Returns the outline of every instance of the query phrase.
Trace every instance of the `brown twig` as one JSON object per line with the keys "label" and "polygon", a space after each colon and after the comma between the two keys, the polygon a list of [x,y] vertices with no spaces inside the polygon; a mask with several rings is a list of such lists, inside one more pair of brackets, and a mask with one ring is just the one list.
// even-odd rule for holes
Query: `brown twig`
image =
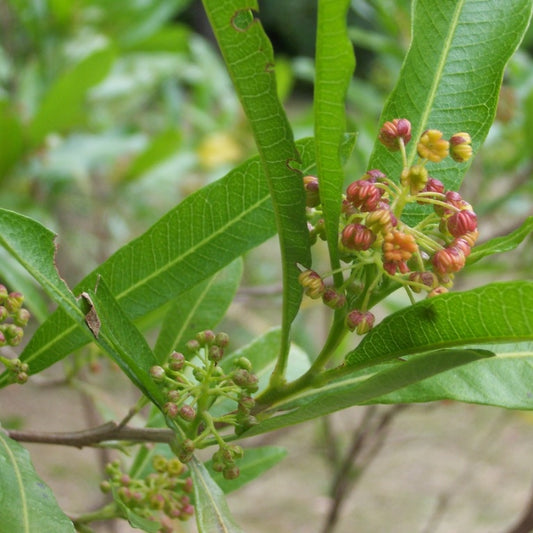
{"label": "brown twig", "polygon": [[533,486],[530,497],[522,514],[517,523],[508,530],[507,533],[530,533],[533,529]]}
{"label": "brown twig", "polygon": [[[470,478],[478,465],[487,452],[487,443],[494,445],[496,434],[500,432],[509,419],[506,412],[502,411],[491,424],[488,430],[479,437],[471,452],[471,456],[465,465],[462,471],[457,477],[439,496],[436,505],[425,526],[421,531],[424,533],[430,533],[437,530],[441,522],[449,508],[452,498],[457,496]],[[519,530],[516,532],[511,531],[507,533],[529,533],[530,530]]]}
{"label": "brown twig", "polygon": [[[323,533],[332,533],[339,519],[341,507],[358,479],[376,456],[384,444],[391,424],[394,419],[406,406],[402,405],[395,405],[378,417],[377,406],[371,406],[366,409],[363,419],[353,434],[351,443],[338,469],[331,489],[332,503],[323,528]],[[356,459],[366,451],[365,455],[357,465],[355,465]]]}
{"label": "brown twig", "polygon": [[150,428],[137,428],[126,426],[120,427],[114,422],[108,422],[104,424],[96,427],[74,432],[47,432],[15,430],[6,430],[9,437],[20,442],[26,442],[72,446],[80,448],[98,445],[105,442],[112,441],[147,442],[158,442],[169,443],[173,440],[174,436],[173,432],[168,429]]}

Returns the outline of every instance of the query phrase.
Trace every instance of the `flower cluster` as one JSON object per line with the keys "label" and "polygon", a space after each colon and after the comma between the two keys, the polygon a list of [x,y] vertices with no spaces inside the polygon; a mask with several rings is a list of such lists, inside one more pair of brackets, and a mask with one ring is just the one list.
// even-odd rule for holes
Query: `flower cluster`
{"label": "flower cluster", "polygon": [[193,482],[191,477],[187,476],[187,467],[176,458],[167,459],[160,455],[154,455],[152,462],[153,471],[144,478],[132,478],[121,470],[119,461],[115,461],[107,465],[106,469],[109,479],[102,482],[100,486],[102,491],[107,493],[113,491],[114,497],[118,499],[127,507],[140,516],[166,524],[161,531],[174,531],[171,521],[176,520],[185,521],[194,515],[194,508],[191,502],[190,495],[193,489]]}
{"label": "flower cluster", "polygon": [[[0,346],[17,346],[22,340],[24,333],[24,329],[28,322],[31,316],[29,311],[23,307],[24,297],[20,292],[8,292],[5,286],[0,284]],[[10,375],[11,381],[22,384],[27,381],[29,368],[27,364],[22,362],[18,359],[10,359],[0,355],[0,362],[4,364]]]}
{"label": "flower cluster", "polygon": [[[227,371],[219,364],[230,339],[227,334],[206,330],[199,333],[187,343],[188,357],[179,352],[173,352],[164,365],[151,367],[152,378],[164,389],[167,401],[163,407],[165,414],[179,424],[187,436],[180,444],[178,457],[183,462],[188,462],[196,449],[200,447],[210,438],[214,438],[219,445],[219,449],[213,458],[214,463],[224,467],[219,469],[227,479],[233,479],[240,474],[235,462],[243,454],[233,446],[228,445],[218,431],[218,427],[233,426],[236,433],[240,433],[258,422],[251,413],[256,401],[252,396],[258,389],[258,377],[253,373],[251,362],[245,357],[232,358],[231,369]],[[220,416],[213,416],[210,411],[215,402],[220,402],[225,399],[237,404],[237,409]]]}
{"label": "flower cluster", "polygon": [[[457,192],[446,189],[443,183],[429,174],[427,163],[439,163],[449,156],[458,163],[466,162],[472,155],[471,137],[465,132],[456,133],[447,141],[440,130],[428,129],[418,139],[412,163],[408,163],[406,146],[411,140],[411,123],[402,117],[385,123],[379,133],[379,140],[389,151],[400,152],[404,164],[400,175],[393,179],[378,169],[369,170],[359,179],[349,184],[343,199],[339,233],[339,248],[341,259],[348,264],[349,278],[343,286],[335,289],[326,286],[321,276],[314,271],[306,270],[300,274],[300,282],[310,298],[322,298],[325,303],[336,308],[345,306],[347,291],[356,281],[365,293],[360,307],[346,312],[346,326],[360,334],[366,333],[373,325],[374,317],[366,308],[373,290],[379,289],[383,280],[390,279],[404,286],[410,295],[424,291],[431,297],[444,293],[453,285],[454,275],[462,269],[478,237],[477,218],[472,206]],[[305,176],[304,182],[307,198],[309,224],[312,243],[318,237],[325,239],[324,224],[321,214],[318,179]],[[432,210],[411,226],[402,219],[407,204],[431,205]]]}

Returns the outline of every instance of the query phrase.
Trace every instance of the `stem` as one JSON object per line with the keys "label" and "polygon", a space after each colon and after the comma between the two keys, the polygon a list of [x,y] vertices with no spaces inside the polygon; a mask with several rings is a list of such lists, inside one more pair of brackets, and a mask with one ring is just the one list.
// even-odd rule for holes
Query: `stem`
{"label": "stem", "polygon": [[344,323],[344,315],[340,309],[335,313],[335,317],[327,339],[321,351],[309,369],[301,376],[292,382],[276,386],[271,383],[256,399],[257,403],[261,405],[263,409],[270,405],[312,385],[316,378],[321,372],[346,334],[347,330]]}
{"label": "stem", "polygon": [[113,422],[108,422],[103,425],[88,429],[74,432],[45,432],[33,431],[7,430],[8,436],[14,440],[25,442],[66,445],[81,448],[87,446],[93,446],[109,441],[158,442],[169,443],[174,440],[174,432],[168,429],[150,428],[135,428],[127,426],[120,426]]}
{"label": "stem", "polygon": [[78,517],[71,518],[72,521],[75,527],[95,521],[100,521],[107,520],[115,518],[121,518],[122,516],[118,507],[114,501],[97,510],[90,512],[84,514]]}

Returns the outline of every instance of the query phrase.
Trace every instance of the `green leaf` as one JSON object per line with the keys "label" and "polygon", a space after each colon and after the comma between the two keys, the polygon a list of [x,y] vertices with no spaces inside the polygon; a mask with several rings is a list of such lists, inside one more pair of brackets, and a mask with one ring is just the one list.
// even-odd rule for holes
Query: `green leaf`
{"label": "green leaf", "polygon": [[58,533],[75,532],[73,524],[61,510],[51,490],[38,476],[32,464],[28,451],[17,442],[7,437],[0,427],[0,464],[1,468],[0,485],[1,530],[6,532],[29,533],[40,531],[53,531]]}
{"label": "green leaf", "polygon": [[90,88],[100,82],[108,73],[114,60],[114,52],[111,48],[95,51],[55,81],[46,94],[30,126],[30,137],[32,145],[37,146],[44,140],[46,135],[52,132],[62,132],[77,123],[84,112],[84,105],[87,93]]}
{"label": "green leaf", "polygon": [[[194,193],[165,215],[144,234],[124,246],[76,286],[77,293],[94,288],[98,275],[102,275],[129,320],[141,319],[215,273],[241,255],[274,235],[276,230],[268,188],[262,176],[260,161],[256,156],[236,168],[225,177]],[[36,331],[21,355],[21,359],[29,364],[32,374],[41,371],[90,341],[89,332],[80,330],[60,308]],[[310,172],[314,167],[314,141],[306,138],[298,143],[304,169]],[[29,233],[21,236],[36,246],[41,246]],[[0,386],[6,386],[6,373],[0,377]]]}
{"label": "green leaf", "polygon": [[130,165],[123,179],[124,181],[129,182],[133,181],[139,178],[146,172],[177,152],[182,140],[182,136],[180,132],[173,130],[169,130],[160,134],[151,141],[148,147],[135,158]]}
{"label": "green leaf", "polygon": [[36,283],[25,271],[21,269],[14,259],[7,254],[0,252],[0,278],[2,282],[9,290],[13,290],[23,293],[25,298],[24,306],[30,310],[32,315],[39,323],[43,322],[49,315],[48,300],[45,301],[44,295],[38,288]]}
{"label": "green leaf", "polygon": [[230,512],[223,492],[211,477],[203,464],[194,457],[188,464],[193,481],[195,500],[195,514],[199,533],[242,533],[243,531],[235,522]]}
{"label": "green leaf", "polygon": [[[58,273],[55,266],[55,235],[51,231],[32,219],[9,210],[0,209],[0,245],[34,277],[52,300],[59,304],[66,314],[76,322],[73,328],[78,330],[78,334],[88,342],[90,335],[84,324],[84,315],[72,293]],[[79,329],[78,325],[83,325]]]}
{"label": "green leaf", "polygon": [[[286,400],[281,401],[274,405],[266,415],[270,414],[274,416],[265,419],[240,436],[248,437],[299,423],[353,406],[367,403],[371,400],[455,367],[469,363],[478,359],[492,356],[492,353],[482,350],[457,350],[442,350],[415,356],[404,362],[390,365],[370,375],[348,369],[342,378],[317,388],[306,389]],[[274,415],[277,411],[283,414]]]}
{"label": "green leaf", "polygon": [[257,448],[246,448],[242,459],[237,462],[240,472],[239,478],[232,480],[226,480],[221,472],[216,472],[212,470],[212,461],[208,461],[205,466],[213,479],[225,494],[235,491],[261,475],[281,461],[287,454],[287,449],[277,446],[265,446]]}
{"label": "green leaf", "polygon": [[[483,142],[494,119],[504,68],[508,60],[519,44],[528,25],[533,5],[530,0],[510,0],[503,3],[499,0],[417,0],[414,5],[412,31],[413,39],[398,81],[385,106],[380,123],[399,117],[408,118],[412,124],[412,140],[407,146],[408,164],[412,164],[416,155],[416,141],[425,129],[434,128],[441,130],[446,138],[461,130],[471,134],[474,153]],[[469,165],[455,163],[449,158],[439,164],[428,164],[429,173],[456,191]],[[391,153],[377,141],[368,168],[378,168],[394,179],[399,179],[402,163],[398,153]],[[416,223],[423,215],[423,206],[413,206],[406,213],[406,222]]]}
{"label": "green leaf", "polygon": [[109,290],[103,278],[99,278],[97,286],[82,295],[89,306],[87,317],[87,321],[97,343],[107,355],[113,359],[136,386],[157,405],[162,406],[164,402],[164,396],[162,391],[150,376],[150,368],[158,363],[144,337],[128,318]]}
{"label": "green leaf", "polygon": [[251,125],[272,199],[281,250],[284,294],[282,309],[282,323],[283,333],[277,370],[279,380],[285,370],[289,345],[289,328],[298,311],[302,296],[302,288],[298,282],[299,271],[295,264],[310,265],[311,259],[305,211],[305,197],[299,171],[294,170],[294,165],[299,159],[291,128],[277,94],[272,46],[259,21],[253,17],[258,8],[257,0],[228,0],[222,3],[217,0],[202,0],[227,66],[247,117]]}
{"label": "green leaf", "polygon": [[446,399],[502,407],[512,409],[529,410],[533,409],[533,341],[506,345],[490,345],[482,347],[494,352],[496,357],[480,360],[442,373],[381,397],[373,399],[371,403],[403,403],[436,401]]}
{"label": "green leaf", "polygon": [[503,282],[490,284],[476,289],[460,293],[448,293],[435,298],[427,299],[391,315],[366,335],[356,349],[346,355],[346,365],[361,367],[431,350],[476,344],[515,342],[533,339],[533,282]]}
{"label": "green leaf", "polygon": [[504,236],[491,239],[488,241],[473,248],[471,253],[467,260],[468,265],[472,264],[486,257],[497,253],[501,253],[513,250],[521,244],[524,240],[533,230],[533,216],[529,216],[521,226],[512,232]]}
{"label": "green leaf", "polygon": [[[346,18],[349,1],[345,0],[333,2],[326,0],[319,0],[318,5],[318,17],[316,47],[316,75],[314,95],[315,134],[317,155],[317,168],[319,180],[320,196],[324,217],[331,264],[334,270],[339,268],[338,245],[339,220],[341,208],[341,199],[344,176],[341,164],[340,148],[346,128],[345,101],[347,88],[355,67],[353,48],[347,36]],[[343,281],[341,272],[335,275],[336,285],[341,285]]]}
{"label": "green leaf", "polygon": [[199,284],[182,294],[170,307],[163,322],[154,350],[155,358],[161,363],[173,350],[184,351],[186,342],[194,337],[197,332],[207,329],[212,329],[221,320],[232,301],[239,286],[243,268],[241,259],[237,259],[227,267],[211,278]]}

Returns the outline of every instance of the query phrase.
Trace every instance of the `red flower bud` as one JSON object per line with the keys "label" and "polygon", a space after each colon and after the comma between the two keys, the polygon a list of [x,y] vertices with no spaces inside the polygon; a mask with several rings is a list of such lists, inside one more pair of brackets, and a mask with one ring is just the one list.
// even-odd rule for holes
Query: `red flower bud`
{"label": "red flower bud", "polygon": [[453,213],[447,221],[447,228],[450,234],[455,237],[460,237],[477,229],[477,216],[473,211],[465,210],[461,210],[461,211]]}
{"label": "red flower bud", "polygon": [[471,136],[467,133],[462,132],[453,135],[450,139],[450,154],[454,161],[461,163],[466,161],[470,159],[472,155]]}
{"label": "red flower bud", "polygon": [[387,148],[391,151],[396,151],[400,149],[400,138],[405,146],[411,140],[411,123],[406,119],[401,118],[385,122],[380,130],[378,137],[379,141]]}
{"label": "red flower bud", "polygon": [[309,269],[304,271],[300,274],[298,279],[300,284],[304,287],[306,295],[313,299],[317,299],[321,297],[325,290],[325,286],[322,279],[315,271]]}
{"label": "red flower bud", "polygon": [[366,172],[362,177],[363,180],[366,180],[372,183],[374,183],[378,181],[381,181],[386,178],[386,175],[378,169],[371,169]]}
{"label": "red flower bud", "polygon": [[182,353],[176,352],[175,351],[170,355],[169,360],[169,368],[174,371],[180,371],[184,367],[185,361],[185,357]]}
{"label": "red flower bud", "polygon": [[196,412],[194,408],[192,406],[188,405],[184,405],[180,408],[179,413],[180,417],[187,421],[193,421],[196,416]]}
{"label": "red flower bud", "polygon": [[365,226],[360,224],[348,224],[343,230],[341,236],[341,243],[348,249],[358,251],[368,250],[374,242],[377,236],[369,229]]}
{"label": "red flower bud", "polygon": [[327,288],[322,297],[323,302],[329,307],[333,309],[338,309],[343,308],[346,303],[346,296],[343,294],[338,292],[332,288]]}
{"label": "red flower bud", "polygon": [[441,250],[434,255],[432,261],[435,271],[441,275],[457,272],[463,268],[465,264],[465,255],[458,247],[448,247]]}
{"label": "red flower bud", "polygon": [[346,325],[351,332],[355,330],[357,334],[362,335],[368,332],[373,327],[375,319],[374,315],[370,311],[364,312],[357,310],[353,310],[347,314],[346,319]]}
{"label": "red flower bud", "polygon": [[351,183],[346,190],[347,200],[355,207],[359,209],[363,212],[373,211],[377,206],[380,201],[384,191],[378,188],[372,183],[366,180],[358,180]]}
{"label": "red flower bud", "polygon": [[319,185],[318,178],[314,176],[308,175],[303,177],[303,181],[304,187],[306,194],[306,207],[315,207],[320,204]]}

